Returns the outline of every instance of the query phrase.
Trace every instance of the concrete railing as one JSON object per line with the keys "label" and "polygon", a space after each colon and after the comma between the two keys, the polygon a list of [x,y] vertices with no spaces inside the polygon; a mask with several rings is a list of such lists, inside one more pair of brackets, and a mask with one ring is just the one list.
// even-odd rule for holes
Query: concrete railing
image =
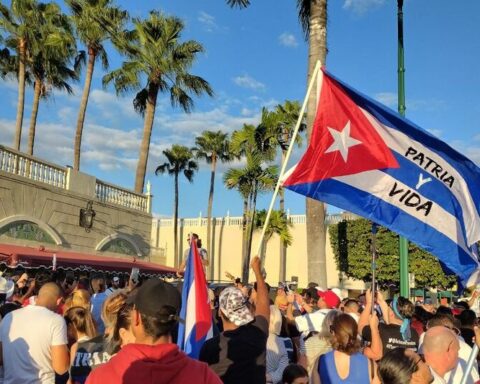
{"label": "concrete railing", "polygon": [[[178,227],[200,227],[207,226],[208,218],[178,218]],[[337,214],[330,214],[325,217],[325,224],[329,225],[338,223],[343,220],[353,220],[360,217],[356,215],[348,212]],[[237,226],[241,226],[243,222],[243,216],[237,216],[235,217],[229,216],[219,217],[215,218],[216,225]],[[288,218],[293,225],[302,225],[306,224],[306,215],[289,215]],[[173,219],[169,218],[162,218],[160,219],[153,219],[158,223],[155,225],[162,227],[169,227],[173,226]]]}
{"label": "concrete railing", "polygon": [[0,170],[6,172],[17,175],[42,183],[65,189],[66,187],[66,177],[67,169],[47,162],[8,148],[0,146]]}
{"label": "concrete railing", "polygon": [[95,191],[96,197],[99,201],[103,202],[116,204],[125,207],[145,212],[150,212],[148,195],[138,194],[123,188],[97,180],[96,179]]}
{"label": "concrete railing", "polygon": [[92,199],[96,198],[101,202],[109,203],[144,212],[151,213],[151,202],[150,183],[147,183],[147,194],[138,194],[127,189],[104,182],[84,173],[76,171],[69,167],[62,167],[6,147],[0,145],[0,170],[9,173],[29,179],[33,181],[46,184],[91,197]]}

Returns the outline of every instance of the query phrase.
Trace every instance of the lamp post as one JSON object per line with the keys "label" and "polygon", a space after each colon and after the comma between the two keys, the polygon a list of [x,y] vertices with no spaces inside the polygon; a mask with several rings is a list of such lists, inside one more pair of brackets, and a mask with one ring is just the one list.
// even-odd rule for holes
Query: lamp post
{"label": "lamp post", "polygon": [[[403,0],[397,0],[398,9],[397,12],[398,34],[398,111],[400,115],[405,116],[405,77],[404,54],[403,23]],[[410,294],[408,272],[408,240],[404,237],[400,235],[399,240],[400,266],[399,264],[400,282],[400,295],[409,299]]]}
{"label": "lamp post", "polygon": [[87,233],[91,231],[90,230],[93,226],[94,219],[96,215],[96,213],[93,209],[93,201],[88,201],[87,204],[86,208],[84,208],[80,209],[79,221],[79,225],[84,228]]}

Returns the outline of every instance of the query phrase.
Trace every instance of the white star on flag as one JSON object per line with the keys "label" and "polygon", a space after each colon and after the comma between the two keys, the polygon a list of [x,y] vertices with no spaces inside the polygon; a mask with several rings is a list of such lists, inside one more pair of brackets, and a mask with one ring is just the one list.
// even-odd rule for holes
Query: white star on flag
{"label": "white star on flag", "polygon": [[335,129],[328,127],[327,128],[335,141],[332,144],[324,153],[328,153],[336,151],[340,151],[340,155],[341,154],[344,161],[347,162],[348,152],[350,147],[357,145],[362,144],[362,142],[350,136],[350,121],[348,121],[342,131],[339,131]]}

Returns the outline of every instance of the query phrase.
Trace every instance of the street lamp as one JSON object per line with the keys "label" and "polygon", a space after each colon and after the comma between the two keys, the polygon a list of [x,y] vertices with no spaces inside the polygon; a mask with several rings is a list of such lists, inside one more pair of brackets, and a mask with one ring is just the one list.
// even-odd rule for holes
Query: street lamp
{"label": "street lamp", "polygon": [[94,216],[95,218],[96,212],[93,210],[92,205],[93,207],[93,203],[92,201],[88,201],[87,203],[87,207],[85,208],[80,209],[79,224],[80,226],[84,228],[87,233],[91,231],[90,230],[93,226]]}

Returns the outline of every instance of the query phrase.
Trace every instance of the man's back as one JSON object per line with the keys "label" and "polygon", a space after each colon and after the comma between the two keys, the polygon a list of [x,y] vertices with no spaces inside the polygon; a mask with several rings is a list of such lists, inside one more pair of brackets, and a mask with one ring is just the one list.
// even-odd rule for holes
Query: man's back
{"label": "man's back", "polygon": [[200,354],[200,360],[208,363],[211,367],[222,379],[223,383],[241,383],[256,384],[265,382],[266,368],[266,344],[268,336],[268,323],[264,317],[257,316],[254,322],[240,327],[231,331],[226,331],[214,338],[206,341]]}
{"label": "man's back", "polygon": [[174,344],[144,345],[139,344],[130,344],[126,346],[106,364],[93,371],[88,378],[87,384],[98,384],[113,383],[132,384],[136,383],[149,384],[180,384],[185,383],[208,384],[221,384],[221,380],[210,370],[207,365],[198,361],[188,357]]}
{"label": "man's back", "polygon": [[103,334],[105,330],[105,328],[101,315],[103,303],[104,303],[108,296],[106,292],[99,292],[101,293],[96,293],[92,295],[91,300],[91,312],[95,322],[97,326],[97,330],[99,334]]}
{"label": "man's back", "polygon": [[55,374],[52,366],[51,351],[52,346],[67,344],[67,337],[66,324],[62,317],[46,308],[41,306],[30,305],[30,306],[9,313],[0,324],[0,339],[3,351],[3,363],[5,371],[4,384],[23,383],[55,383]]}

